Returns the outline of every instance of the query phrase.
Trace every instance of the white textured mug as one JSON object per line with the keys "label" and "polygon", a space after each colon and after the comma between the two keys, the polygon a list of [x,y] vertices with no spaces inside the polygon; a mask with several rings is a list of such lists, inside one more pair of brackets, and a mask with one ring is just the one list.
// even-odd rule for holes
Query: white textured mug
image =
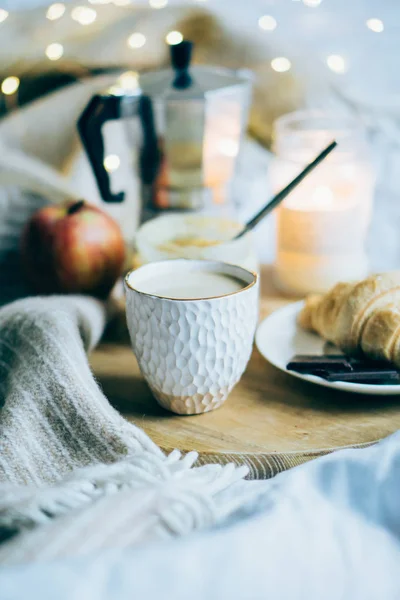
{"label": "white textured mug", "polygon": [[[258,318],[258,275],[240,267],[221,262],[178,259],[151,263],[128,273],[125,279],[127,322],[133,349],[141,371],[157,400],[164,408],[179,414],[198,414],[220,407],[243,373],[250,357]],[[170,298],[146,292],[146,281],[157,281],[158,277],[170,276],[172,281],[185,281],[185,274],[197,272],[220,274],[237,279],[244,284],[238,291],[219,296],[192,298]]]}

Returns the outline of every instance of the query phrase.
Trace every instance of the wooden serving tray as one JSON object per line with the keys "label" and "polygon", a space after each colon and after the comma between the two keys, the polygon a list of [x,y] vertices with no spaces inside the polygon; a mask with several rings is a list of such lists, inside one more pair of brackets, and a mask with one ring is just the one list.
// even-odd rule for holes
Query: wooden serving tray
{"label": "wooden serving tray", "polygon": [[[92,353],[91,364],[95,375],[109,400],[126,418],[142,428],[161,448],[167,451],[177,448],[185,452],[193,450],[199,451],[199,464],[210,462],[245,464],[249,466],[251,478],[268,478],[281,471],[304,462],[312,458],[344,447],[369,445],[400,428],[400,401],[398,397],[366,396],[335,391],[295,379],[269,365],[255,348],[246,372],[225,403],[220,409],[202,415],[180,416],[167,412],[157,404],[141,375],[125,334],[120,332],[115,340],[115,331]],[[272,289],[269,269],[265,269],[262,275],[261,318],[287,302]]]}

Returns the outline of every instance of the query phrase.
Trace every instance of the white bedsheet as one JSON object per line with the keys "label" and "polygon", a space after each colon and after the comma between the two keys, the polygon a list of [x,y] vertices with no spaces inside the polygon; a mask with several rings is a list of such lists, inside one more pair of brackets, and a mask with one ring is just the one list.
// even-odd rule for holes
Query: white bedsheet
{"label": "white bedsheet", "polygon": [[250,483],[259,488],[260,495],[256,504],[246,506],[234,520],[218,530],[176,541],[143,547],[127,552],[111,551],[101,555],[53,563],[0,569],[0,600],[128,600],[140,598],[148,600],[168,598],[175,600],[296,600],[397,600],[400,596],[400,432],[373,447],[340,451],[281,474],[271,481]]}

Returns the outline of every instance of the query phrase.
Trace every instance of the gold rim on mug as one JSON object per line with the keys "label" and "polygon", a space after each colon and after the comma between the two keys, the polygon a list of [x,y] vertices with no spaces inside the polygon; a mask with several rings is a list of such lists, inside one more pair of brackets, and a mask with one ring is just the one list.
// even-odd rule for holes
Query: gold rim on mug
{"label": "gold rim on mug", "polygon": [[[223,298],[235,295],[247,290],[256,285],[259,278],[258,273],[246,268],[221,261],[214,261],[203,259],[193,259],[177,258],[175,259],[170,259],[162,261],[157,261],[143,265],[135,269],[132,269],[125,275],[124,280],[126,286],[133,291],[139,294],[156,298],[168,300],[174,302],[196,302],[204,300],[210,300]],[[209,265],[222,265],[235,268],[245,272],[253,276],[253,281],[244,287],[236,291],[217,296],[193,298],[173,298],[144,292],[132,286],[128,280],[131,274],[139,271],[151,265],[159,265],[172,263],[174,262],[188,262],[205,263]]]}

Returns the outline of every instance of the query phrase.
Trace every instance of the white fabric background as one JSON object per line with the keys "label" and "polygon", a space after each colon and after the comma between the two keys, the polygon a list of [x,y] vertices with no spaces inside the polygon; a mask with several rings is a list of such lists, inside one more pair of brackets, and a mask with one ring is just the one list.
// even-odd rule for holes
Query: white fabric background
{"label": "white fabric background", "polygon": [[172,542],[150,545],[126,552],[109,552],[100,555],[48,564],[0,569],[0,600],[17,600],[28,598],[35,600],[129,600],[133,598],[190,600],[397,600],[400,596],[400,506],[398,501],[400,490],[400,435],[396,434],[379,445],[362,450],[345,450],[293,469],[266,482],[252,482],[253,487],[259,487],[259,500],[241,511],[231,523],[216,531]]}

